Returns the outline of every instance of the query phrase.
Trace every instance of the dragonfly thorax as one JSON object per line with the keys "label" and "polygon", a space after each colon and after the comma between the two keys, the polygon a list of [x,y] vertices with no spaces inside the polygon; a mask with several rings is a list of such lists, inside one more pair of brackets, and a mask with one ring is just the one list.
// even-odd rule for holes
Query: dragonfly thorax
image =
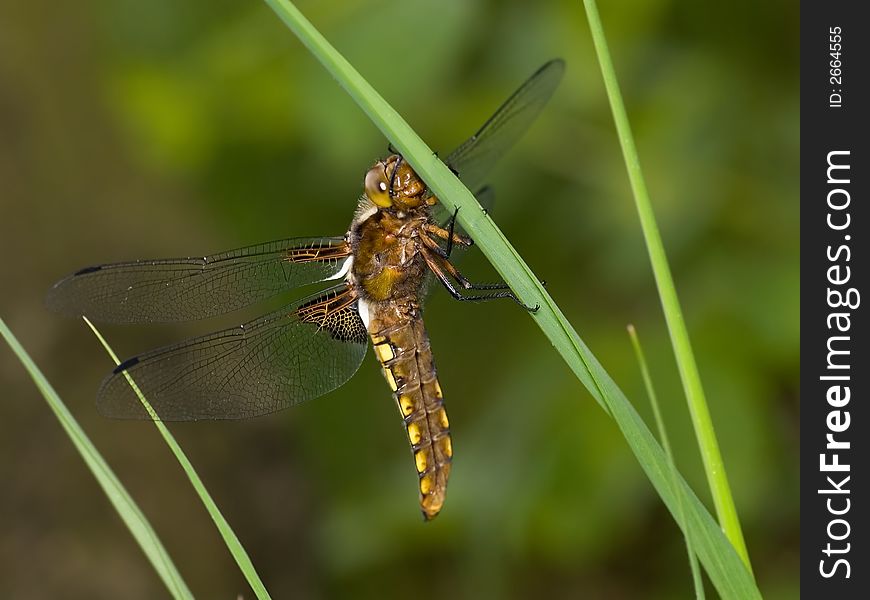
{"label": "dragonfly thorax", "polygon": [[426,267],[419,248],[420,229],[428,222],[428,207],[424,205],[405,211],[399,211],[394,208],[378,208],[375,212],[362,213],[363,218],[353,222],[349,237],[354,258],[351,271],[351,278],[361,294],[371,301],[379,302],[392,301],[415,301],[425,280]]}

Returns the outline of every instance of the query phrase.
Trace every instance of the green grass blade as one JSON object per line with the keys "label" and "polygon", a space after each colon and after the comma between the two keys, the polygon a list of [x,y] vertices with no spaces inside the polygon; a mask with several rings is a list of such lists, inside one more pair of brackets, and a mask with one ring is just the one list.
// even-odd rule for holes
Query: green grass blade
{"label": "green grass blade", "polygon": [[587,16],[625,161],[644,237],[681,377],[707,478],[721,527],[751,572],[751,565],[734,501],[731,492],[715,432],[674,284],[660,234],[657,227],[630,127],[595,1],[584,0]]}
{"label": "green grass blade", "polygon": [[[660,409],[650,373],[646,361],[636,330],[633,325],[628,325],[629,336],[637,358],[642,377],[653,411],[656,424],[661,442],[671,468],[673,489],[678,490],[678,474],[663,418]],[[696,598],[700,600],[704,600],[705,596],[702,578],[690,536],[684,535],[688,558],[693,580]],[[685,523],[685,510],[678,495],[678,509],[676,518],[679,523]]]}
{"label": "green grass blade", "polygon": [[[205,487],[200,477],[174,437],[163,422],[159,420],[155,412],[130,375],[125,373],[127,379],[152,419],[159,432],[179,463],[193,487],[215,524],[226,545],[258,599],[269,599],[270,595],[266,589],[246,551]],[[91,322],[87,318],[82,317],[117,366],[120,361],[105,339]]]}
{"label": "green grass blade", "polygon": [[121,518],[166,586],[173,598],[180,599],[193,599],[192,594],[145,516],[74,418],[56,392],[6,325],[0,318],[0,334],[9,345],[29,374],[47,402],[75,447]]}
{"label": "green grass blade", "polygon": [[681,477],[675,494],[672,483],[672,471],[663,450],[622,392],[588,349],[540,282],[472,195],[397,113],[323,37],[288,0],[265,0],[301,41],[357,103],[444,203],[461,208],[458,219],[480,249],[518,296],[527,304],[541,306],[537,312],[530,314],[572,371],[600,404],[609,410],[643,469],[672,514],[676,514],[680,506],[686,507],[684,532],[691,536],[693,545],[713,584],[722,597],[744,600],[761,597],[753,578],[716,522]]}

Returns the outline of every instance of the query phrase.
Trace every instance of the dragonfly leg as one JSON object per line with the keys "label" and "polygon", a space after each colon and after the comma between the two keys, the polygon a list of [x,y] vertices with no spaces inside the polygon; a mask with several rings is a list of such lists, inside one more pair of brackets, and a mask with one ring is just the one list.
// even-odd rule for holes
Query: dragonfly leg
{"label": "dragonfly leg", "polygon": [[[476,287],[459,274],[458,270],[444,258],[439,256],[425,248],[421,248],[421,253],[427,265],[435,276],[444,286],[454,299],[461,301],[479,302],[503,298],[508,298],[530,312],[535,312],[541,307],[537,305],[532,307],[523,303],[506,284],[499,284],[493,287]],[[463,289],[488,289],[497,290],[486,294],[464,295],[449,277],[455,273],[459,275],[465,283],[456,280]]]}
{"label": "dragonfly leg", "polygon": [[[447,257],[449,257],[452,251],[454,240],[455,232],[454,234],[456,218],[458,214],[459,210],[459,206],[456,206],[453,214],[450,219],[448,231],[449,232],[446,251]],[[469,244],[467,245],[471,245],[471,240],[472,239],[468,238]]]}
{"label": "dragonfly leg", "polygon": [[445,258],[449,257],[455,244],[465,247],[469,247],[473,245],[473,240],[466,236],[454,232],[456,214],[458,213],[458,207],[450,220],[449,228],[445,229],[429,222],[423,226],[424,230],[438,238],[447,241],[447,248],[442,250],[439,254]]}
{"label": "dragonfly leg", "polygon": [[506,283],[484,284],[478,284],[470,282],[453,264],[448,261],[444,261],[444,268],[465,290],[506,290],[510,289]]}
{"label": "dragonfly leg", "polygon": [[399,170],[399,168],[404,160],[404,158],[401,154],[397,153],[398,158],[390,176],[389,185],[389,193],[391,198],[395,197],[394,190],[395,190],[394,185],[396,176]]}
{"label": "dragonfly leg", "polygon": [[420,240],[422,241],[424,246],[430,250],[439,257],[446,259],[447,255],[446,250],[440,246],[437,242],[427,235],[425,234],[420,236]]}
{"label": "dragonfly leg", "polygon": [[[463,288],[473,290],[498,290],[511,289],[506,283],[483,284],[470,282],[453,264],[448,261],[445,261],[445,269]],[[546,287],[546,281],[541,280],[540,282],[543,287]]]}

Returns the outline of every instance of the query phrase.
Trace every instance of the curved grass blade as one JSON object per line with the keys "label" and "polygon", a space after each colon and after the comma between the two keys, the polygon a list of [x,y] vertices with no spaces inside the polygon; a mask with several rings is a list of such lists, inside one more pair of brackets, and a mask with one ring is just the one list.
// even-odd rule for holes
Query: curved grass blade
{"label": "curved grass blade", "polygon": [[[628,333],[637,358],[642,377],[653,412],[660,440],[672,471],[672,477],[674,488],[678,485],[676,466],[667,433],[645,357],[636,330],[633,325],[627,325]],[[704,600],[705,596],[702,578],[690,536],[684,535],[690,568],[692,575],[696,598],[700,600]],[[680,501],[677,518],[678,522],[685,523],[685,511]]]}
{"label": "curved grass blade", "polygon": [[174,599],[193,599],[192,594],[144,514],[126,490],[50,384],[8,328],[4,321],[0,318],[0,333],[24,366],[84,461],[95,477],[100,486],[168,589]]}
{"label": "curved grass blade", "polygon": [[593,40],[615,123],[653,272],[670,336],[709,486],[721,527],[751,573],[751,564],[718,443],[702,384],[661,237],[656,223],[623,101],[595,1],[584,0]]}
{"label": "curved grass blade", "polygon": [[691,536],[693,544],[715,587],[723,598],[750,599],[761,597],[753,578],[715,521],[682,478],[675,493],[672,483],[672,473],[663,450],[622,392],[588,349],[538,279],[476,201],[473,195],[419,137],[401,117],[323,37],[289,0],[264,0],[333,76],[426,182],[440,199],[460,208],[458,220],[505,281],[526,305],[540,305],[540,309],[531,315],[569,367],[597,401],[609,410],[643,469],[672,514],[676,515],[679,506],[684,506],[686,514],[684,532]]}
{"label": "curved grass blade", "polygon": [[[208,492],[198,474],[171,433],[163,422],[159,420],[153,409],[135,383],[131,376],[125,373],[128,381],[148,413],[152,416],[152,420],[187,476],[190,482],[218,529],[226,545],[258,599],[270,599],[270,596],[254,567],[246,551]],[[82,317],[117,366],[120,362],[117,356],[97,329],[86,317]]]}

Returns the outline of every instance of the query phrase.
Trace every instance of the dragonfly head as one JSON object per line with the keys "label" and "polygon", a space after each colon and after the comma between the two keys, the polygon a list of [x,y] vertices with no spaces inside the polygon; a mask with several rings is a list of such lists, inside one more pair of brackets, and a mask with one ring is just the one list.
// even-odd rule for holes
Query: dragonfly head
{"label": "dragonfly head", "polygon": [[384,208],[394,207],[400,209],[411,209],[416,208],[426,203],[426,186],[409,165],[400,155],[392,155],[386,159],[378,162],[365,175],[365,193],[369,200],[378,206]]}

